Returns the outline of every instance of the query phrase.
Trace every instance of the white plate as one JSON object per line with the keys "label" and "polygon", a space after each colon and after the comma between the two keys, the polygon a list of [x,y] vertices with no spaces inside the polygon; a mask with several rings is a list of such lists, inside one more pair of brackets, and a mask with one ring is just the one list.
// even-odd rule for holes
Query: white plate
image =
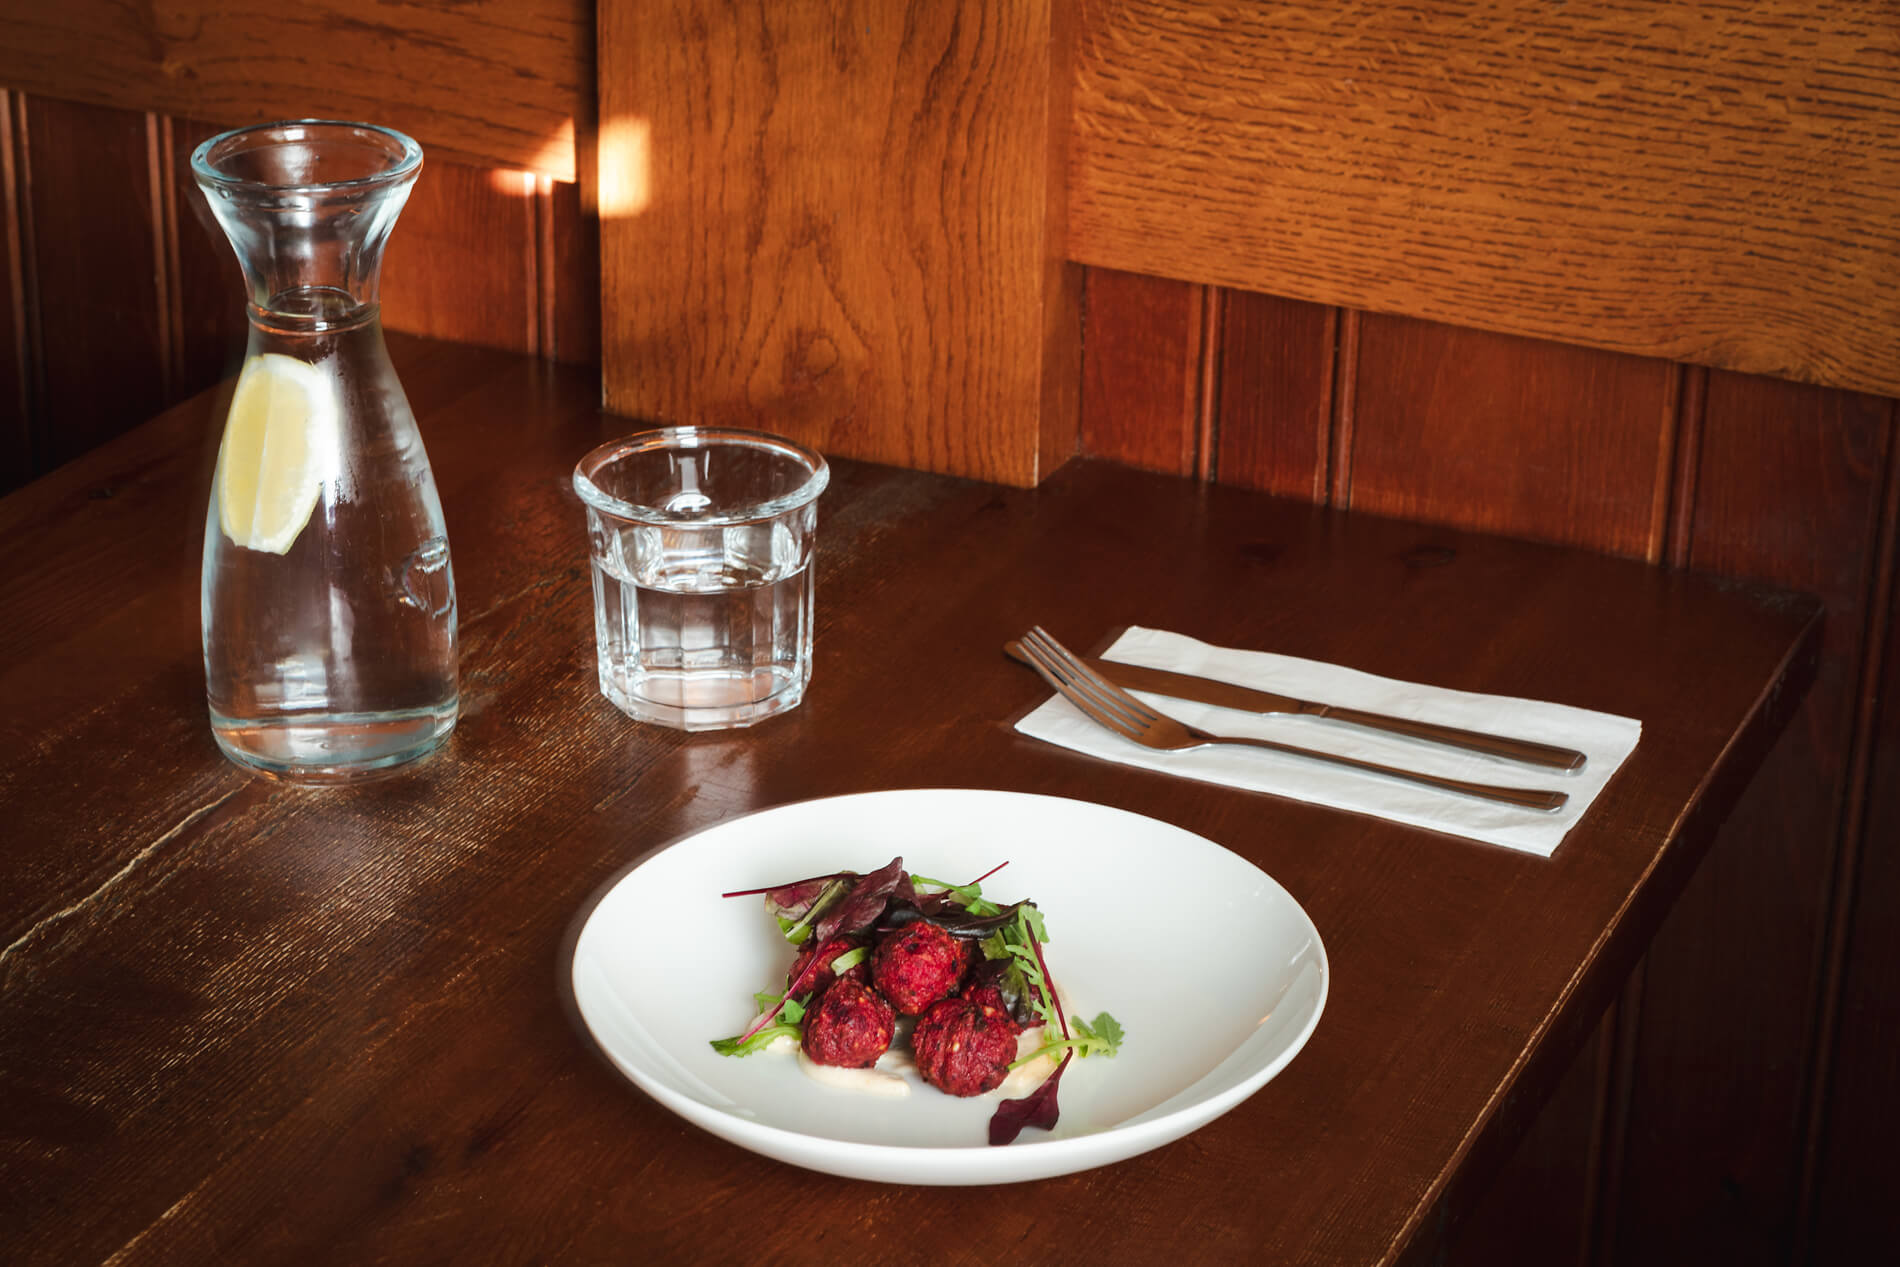
{"label": "white plate", "polygon": [[[873,792],[792,804],[729,820],[683,839],[636,866],[609,889],[586,919],[575,944],[572,979],[580,1014],[607,1057],[643,1091],[694,1124],[754,1152],[815,1170],[862,1179],[921,1184],[988,1184],[1038,1179],[1119,1161],[1180,1138],[1246,1099],[1286,1066],[1309,1038],[1324,1006],[1330,976],[1321,937],[1297,902],[1265,873],[1219,845],[1169,824],[1089,802],[970,789]],[[1034,898],[1046,919],[1049,970],[1083,1016],[1110,1011],[1126,1030],[1122,1050],[1113,1058],[1072,1061],[1059,1088],[1060,1120],[1052,1132],[1028,1127],[1013,1145],[992,1148],[985,1140],[996,1097],[959,1100],[919,1084],[909,1097],[892,1101],[819,1085],[803,1075],[790,1054],[719,1057],[708,1041],[740,1032],[754,1015],[753,992],[782,986],[792,955],[758,897],[723,899],[718,895],[845,869],[868,872],[901,855],[912,873],[961,883],[1008,862],[983,888],[996,901]]]}

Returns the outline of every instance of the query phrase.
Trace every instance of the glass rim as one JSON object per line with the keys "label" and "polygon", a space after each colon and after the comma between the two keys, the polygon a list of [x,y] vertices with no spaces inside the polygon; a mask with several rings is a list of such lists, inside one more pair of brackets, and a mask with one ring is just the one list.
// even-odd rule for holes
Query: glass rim
{"label": "glass rim", "polygon": [[[649,430],[604,443],[586,453],[575,466],[572,477],[573,489],[590,508],[629,521],[695,527],[720,527],[775,519],[812,503],[829,485],[829,465],[821,455],[784,437],[748,429],[689,425]],[[710,449],[721,445],[777,454],[804,466],[808,477],[795,489],[778,497],[713,514],[680,512],[617,498],[596,485],[590,473],[622,457],[661,450]]]}
{"label": "glass rim", "polygon": [[[198,184],[236,191],[249,191],[264,195],[342,193],[378,189],[414,176],[422,165],[423,151],[419,143],[404,133],[377,124],[345,120],[305,118],[270,121],[227,130],[202,141],[192,152],[190,165]],[[211,151],[249,135],[289,129],[372,133],[395,143],[393,165],[383,171],[344,180],[295,184],[279,184],[231,175],[211,165]]]}

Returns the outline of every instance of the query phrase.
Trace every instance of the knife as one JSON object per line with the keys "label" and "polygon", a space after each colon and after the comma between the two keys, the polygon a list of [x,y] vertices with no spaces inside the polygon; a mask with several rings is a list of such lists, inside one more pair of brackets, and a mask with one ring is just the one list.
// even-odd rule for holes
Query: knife
{"label": "knife", "polygon": [[1587,758],[1582,752],[1562,747],[1311,701],[1176,672],[1090,657],[1079,657],[1104,677],[1124,689],[1138,690],[1201,703],[1259,713],[1315,716],[1573,773],[1583,768]]}

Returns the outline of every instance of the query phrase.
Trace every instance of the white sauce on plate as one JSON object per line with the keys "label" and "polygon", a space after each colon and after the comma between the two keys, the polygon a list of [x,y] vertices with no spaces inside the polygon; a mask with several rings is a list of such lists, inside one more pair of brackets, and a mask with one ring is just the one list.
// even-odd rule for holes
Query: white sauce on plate
{"label": "white sauce on plate", "polygon": [[914,1068],[908,1057],[890,1051],[874,1066],[866,1068],[852,1068],[824,1065],[811,1060],[801,1048],[797,1053],[798,1064],[805,1076],[820,1084],[855,1093],[888,1098],[902,1098],[911,1094],[911,1084],[894,1066],[898,1058],[904,1065]]}

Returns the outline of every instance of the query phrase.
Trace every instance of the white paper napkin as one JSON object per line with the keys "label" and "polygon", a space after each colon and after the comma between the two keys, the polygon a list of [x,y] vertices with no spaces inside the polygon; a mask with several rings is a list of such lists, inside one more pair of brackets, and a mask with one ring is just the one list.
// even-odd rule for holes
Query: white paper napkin
{"label": "white paper napkin", "polygon": [[1230,745],[1175,752],[1153,751],[1110,733],[1057,695],[1016,724],[1023,734],[1097,757],[1188,778],[1239,787],[1379,817],[1549,857],[1636,746],[1643,728],[1637,720],[1546,702],[1465,692],[1382,678],[1336,665],[1267,653],[1216,647],[1179,634],[1131,626],[1102,656],[1106,659],[1176,671],[1333,704],[1574,748],[1587,754],[1586,767],[1572,774],[1314,717],[1257,714],[1140,692],[1134,694],[1181,721],[1213,733],[1264,738],[1417,771],[1481,783],[1560,790],[1569,794],[1568,804],[1556,813],[1519,808],[1272,751]]}

